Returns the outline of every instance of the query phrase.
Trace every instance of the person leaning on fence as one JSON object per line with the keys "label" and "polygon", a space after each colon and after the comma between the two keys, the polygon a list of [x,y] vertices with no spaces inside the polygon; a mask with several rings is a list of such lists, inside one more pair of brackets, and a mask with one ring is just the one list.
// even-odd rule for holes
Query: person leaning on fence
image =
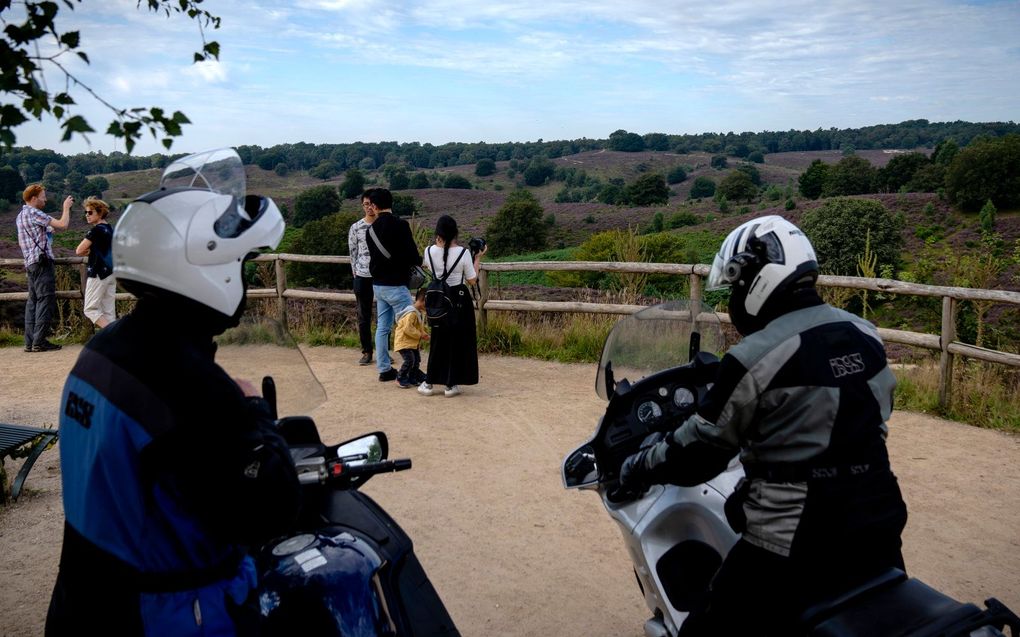
{"label": "person leaning on fence", "polygon": [[84,315],[101,329],[116,319],[115,307],[116,280],[112,275],[112,245],[113,228],[108,222],[109,207],[107,203],[97,198],[91,197],[84,201],[86,220],[91,226],[85,237],[76,248],[76,255],[88,257],[86,272],[87,276],[84,295]]}
{"label": "person leaning on fence", "polygon": [[418,388],[418,392],[429,397],[435,393],[433,384],[442,384],[446,386],[444,394],[447,398],[461,394],[461,385],[476,385],[479,379],[475,320],[472,296],[468,286],[475,283],[481,258],[488,248],[483,249],[472,258],[467,248],[459,246],[456,240],[459,233],[456,221],[451,216],[443,215],[437,220],[435,244],[426,249],[423,263],[432,273],[434,277],[446,277],[452,308],[448,319],[439,324],[433,324],[426,379]]}
{"label": "person leaning on fence", "polygon": [[413,305],[406,307],[398,313],[398,318],[394,335],[394,348],[401,356],[403,363],[397,375],[397,382],[400,388],[408,388],[416,386],[425,380],[425,375],[420,368],[421,357],[420,353],[421,341],[431,339],[425,327],[423,315],[425,307],[425,288],[417,289]]}
{"label": "person leaning on fence", "polygon": [[393,196],[389,190],[382,188],[370,188],[363,193],[362,200],[367,215],[370,211],[377,215],[376,220],[371,224],[367,242],[370,255],[370,267],[377,310],[376,343],[376,365],[380,382],[396,380],[397,370],[392,367],[389,351],[389,341],[396,313],[413,303],[412,298],[407,286],[411,267],[421,264],[421,257],[413,238],[409,224],[392,213]]}
{"label": "person leaning on fence", "polygon": [[61,217],[57,220],[42,211],[47,202],[46,192],[42,185],[34,184],[27,187],[23,194],[24,205],[16,218],[19,245],[24,257],[29,295],[25,310],[25,352],[38,352],[58,350],[62,347],[47,340],[56,307],[56,290],[54,258],[48,231],[60,231],[68,229],[73,198],[69,195],[64,199]]}
{"label": "person leaning on fence", "polygon": [[370,255],[367,242],[367,231],[377,216],[369,200],[363,199],[362,204],[364,217],[356,221],[350,228],[348,236],[348,246],[353,274],[353,289],[356,299],[359,334],[362,355],[359,361],[359,365],[368,365],[372,363],[373,341],[371,326],[374,307],[373,281],[370,269]]}

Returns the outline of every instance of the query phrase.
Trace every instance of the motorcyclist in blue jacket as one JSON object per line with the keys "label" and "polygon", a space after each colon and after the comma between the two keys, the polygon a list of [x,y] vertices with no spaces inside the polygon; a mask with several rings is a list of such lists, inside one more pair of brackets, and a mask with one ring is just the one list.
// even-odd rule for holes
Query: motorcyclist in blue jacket
{"label": "motorcyclist in blue jacket", "polygon": [[47,619],[46,635],[255,635],[258,611],[252,605],[257,572],[245,549],[289,530],[300,505],[297,477],[284,440],[276,433],[268,405],[250,382],[231,378],[215,361],[214,336],[237,324],[245,306],[243,261],[256,250],[277,246],[285,226],[273,200],[214,189],[201,167],[221,172],[244,168],[230,149],[181,159],[182,172],[195,171],[192,187],[164,188],[133,201],[122,215],[113,237],[114,270],[120,284],[138,298],[134,310],[93,337],[83,349],[64,386],[59,431],[65,526],[59,571]]}
{"label": "motorcyclist in blue jacket", "polygon": [[659,442],[627,458],[621,468],[621,484],[633,492],[661,482],[692,486],[716,476],[738,452],[747,477],[726,505],[729,523],[742,535],[717,572],[703,608],[696,609],[682,626],[680,635],[795,634],[796,616],[812,603],[849,588],[890,567],[903,568],[900,535],[906,521],[906,508],[890,466],[885,442],[895,383],[877,329],[869,322],[824,303],[815,289],[818,267],[813,247],[800,229],[779,216],[766,216],[744,223],[728,235],[715,258],[706,288],[730,287],[729,315],[744,339],[723,356],[717,378],[697,412]]}

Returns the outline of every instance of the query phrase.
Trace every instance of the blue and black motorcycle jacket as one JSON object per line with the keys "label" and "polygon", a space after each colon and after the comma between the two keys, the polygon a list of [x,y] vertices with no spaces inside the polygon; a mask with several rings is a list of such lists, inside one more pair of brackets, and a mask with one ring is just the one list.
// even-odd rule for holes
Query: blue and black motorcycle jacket
{"label": "blue and black motorcycle jacket", "polygon": [[214,360],[213,330],[203,330],[191,309],[151,299],[140,299],[134,311],[97,334],[83,349],[63,389],[59,432],[65,526],[60,566],[47,620],[47,634],[204,635],[243,635],[258,616],[248,609],[257,580],[254,565],[245,549],[289,531],[300,506],[299,482],[285,442],[274,429],[267,403],[259,398],[248,398]]}

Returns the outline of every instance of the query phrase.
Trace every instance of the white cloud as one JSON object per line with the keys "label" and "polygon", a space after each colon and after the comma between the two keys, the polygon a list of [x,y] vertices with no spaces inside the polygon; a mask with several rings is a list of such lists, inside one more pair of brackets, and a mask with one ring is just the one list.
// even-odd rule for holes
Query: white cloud
{"label": "white cloud", "polygon": [[225,64],[214,60],[195,63],[184,70],[184,74],[194,78],[198,78],[207,83],[222,83],[227,81],[227,70]]}

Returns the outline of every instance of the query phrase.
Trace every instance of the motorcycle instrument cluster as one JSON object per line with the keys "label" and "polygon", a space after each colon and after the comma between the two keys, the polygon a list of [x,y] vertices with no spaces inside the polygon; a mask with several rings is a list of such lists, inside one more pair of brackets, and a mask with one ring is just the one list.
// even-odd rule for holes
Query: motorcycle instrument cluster
{"label": "motorcycle instrument cluster", "polygon": [[639,420],[643,423],[649,423],[653,422],[662,416],[663,412],[659,404],[654,401],[641,402],[637,409],[637,415]]}

